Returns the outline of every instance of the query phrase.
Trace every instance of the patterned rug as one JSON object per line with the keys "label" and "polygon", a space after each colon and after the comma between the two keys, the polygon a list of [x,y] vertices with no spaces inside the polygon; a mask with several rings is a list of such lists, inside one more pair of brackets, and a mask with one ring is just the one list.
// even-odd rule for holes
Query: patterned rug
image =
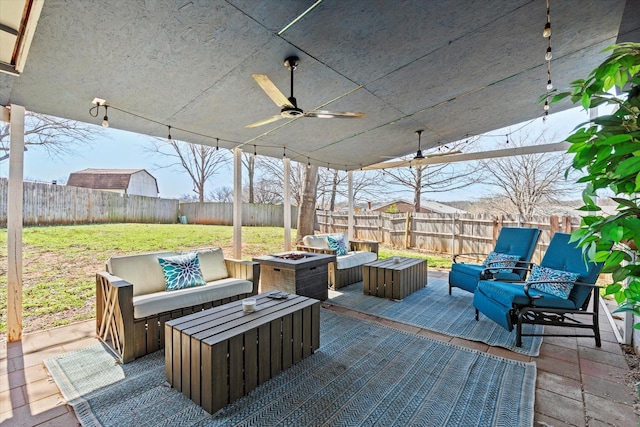
{"label": "patterned rug", "polygon": [[[485,343],[489,345],[502,347],[512,351],[530,356],[538,356],[543,337],[522,337],[522,347],[515,347],[516,331],[509,332],[497,324],[481,314],[478,322],[475,318],[475,310],[473,306],[473,294],[454,287],[451,297],[448,293],[448,274],[436,271],[429,271],[428,285],[400,301],[395,301],[363,294],[363,286],[361,282],[330,292],[327,302],[370,314],[452,336]],[[543,325],[523,325],[523,333],[542,333]]]}
{"label": "patterned rug", "polygon": [[157,352],[125,365],[116,364],[114,357],[100,344],[44,361],[56,383],[84,426],[277,426],[360,426],[364,425],[399,426],[529,426],[533,425],[536,372],[535,364],[518,362],[459,347],[345,316],[321,309],[321,346],[318,351],[215,414],[210,415],[165,382],[163,351]]}

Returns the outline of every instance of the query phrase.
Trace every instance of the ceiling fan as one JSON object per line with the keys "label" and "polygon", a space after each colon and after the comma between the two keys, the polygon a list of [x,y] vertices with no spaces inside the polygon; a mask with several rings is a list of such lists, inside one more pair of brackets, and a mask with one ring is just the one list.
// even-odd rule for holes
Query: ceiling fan
{"label": "ceiling fan", "polygon": [[281,109],[280,114],[271,117],[251,124],[246,126],[246,128],[255,128],[285,118],[310,117],[321,118],[363,118],[366,114],[359,112],[336,112],[323,110],[305,111],[297,107],[297,101],[293,94],[294,76],[294,71],[297,67],[299,63],[299,58],[295,56],[291,56],[285,59],[284,64],[290,71],[291,75],[291,95],[288,99],[265,74],[252,74],[253,78],[263,90],[274,102]]}

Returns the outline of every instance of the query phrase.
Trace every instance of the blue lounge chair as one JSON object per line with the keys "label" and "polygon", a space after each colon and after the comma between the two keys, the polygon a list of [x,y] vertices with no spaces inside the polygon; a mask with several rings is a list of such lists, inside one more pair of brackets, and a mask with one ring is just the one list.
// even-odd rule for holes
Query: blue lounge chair
{"label": "blue lounge chair", "polygon": [[[521,347],[521,337],[534,335],[545,336],[582,337],[586,336],[595,338],[596,346],[601,347],[598,320],[599,300],[599,287],[595,283],[602,267],[601,263],[587,262],[580,248],[569,242],[570,235],[565,233],[555,233],[539,266],[532,266],[529,278],[526,282],[515,283],[493,280],[483,280],[479,281],[473,300],[477,315],[478,311],[491,319],[509,331],[516,325],[516,345]],[[593,335],[559,334],[554,333],[522,334],[522,324],[540,324],[593,330]],[[593,295],[592,311],[588,311],[591,295]],[[534,274],[536,270],[543,273]]]}
{"label": "blue lounge chair", "polygon": [[[495,276],[503,280],[514,281],[524,280],[526,269],[521,268],[513,271],[504,268],[498,269],[487,269],[498,264],[475,264],[459,262],[460,257],[474,255],[487,255],[489,254],[463,253],[454,255],[453,262],[449,276],[449,295],[451,295],[452,288],[456,287],[474,293],[479,280],[483,278]],[[493,253],[515,256],[519,262],[515,263],[515,267],[526,267],[532,256],[540,234],[540,230],[536,228],[503,227],[499,233]]]}

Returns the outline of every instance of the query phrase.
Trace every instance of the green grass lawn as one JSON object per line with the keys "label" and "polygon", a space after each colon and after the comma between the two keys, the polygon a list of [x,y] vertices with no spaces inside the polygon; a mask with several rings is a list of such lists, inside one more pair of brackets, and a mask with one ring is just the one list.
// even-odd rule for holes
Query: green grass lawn
{"label": "green grass lawn", "polygon": [[[104,270],[105,263],[110,256],[135,253],[169,250],[183,250],[214,246],[222,247],[226,256],[232,256],[233,226],[165,224],[100,224],[92,225],[41,227],[26,227],[23,233],[23,330],[27,332],[44,329],[95,317],[95,272]],[[279,227],[242,227],[243,259],[250,259],[254,256],[283,251],[284,229]],[[5,228],[0,238],[0,338],[6,333],[7,294],[7,234]],[[449,268],[451,264],[450,258],[437,257],[418,252],[401,250],[380,246],[379,258],[398,256],[426,258],[430,268]],[[291,234],[295,240],[295,229]]]}

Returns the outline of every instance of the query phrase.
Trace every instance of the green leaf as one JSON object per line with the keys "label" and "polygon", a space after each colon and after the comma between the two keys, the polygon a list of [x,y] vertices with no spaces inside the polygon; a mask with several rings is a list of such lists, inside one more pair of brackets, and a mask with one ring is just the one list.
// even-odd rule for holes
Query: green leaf
{"label": "green leaf", "polygon": [[634,156],[623,161],[618,165],[614,174],[617,177],[625,177],[629,175],[636,174],[640,171],[640,157],[636,157]]}

